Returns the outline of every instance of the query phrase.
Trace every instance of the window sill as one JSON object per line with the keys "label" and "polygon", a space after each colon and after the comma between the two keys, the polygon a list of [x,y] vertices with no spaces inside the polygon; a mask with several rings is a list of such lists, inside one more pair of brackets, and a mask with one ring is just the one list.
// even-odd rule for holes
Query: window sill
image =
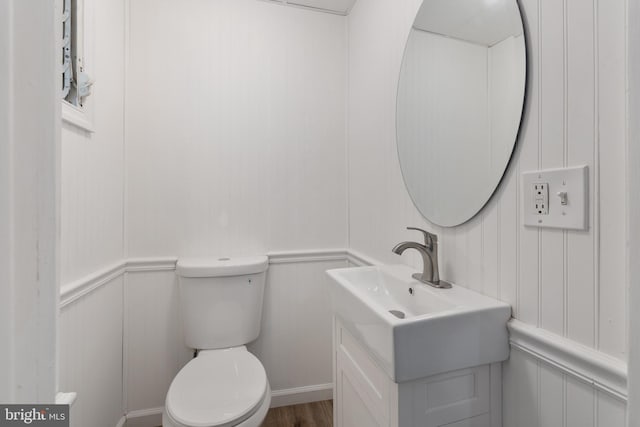
{"label": "window sill", "polygon": [[90,133],[94,133],[95,131],[93,121],[89,117],[86,111],[71,104],[65,101],[62,101],[62,120],[67,123],[83,130]]}

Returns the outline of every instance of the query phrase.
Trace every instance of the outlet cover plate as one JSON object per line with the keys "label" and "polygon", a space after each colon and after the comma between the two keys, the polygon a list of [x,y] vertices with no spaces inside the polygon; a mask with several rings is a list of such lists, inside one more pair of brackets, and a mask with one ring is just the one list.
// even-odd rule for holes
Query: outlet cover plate
{"label": "outlet cover plate", "polygon": [[[588,212],[589,208],[588,191],[588,166],[579,166],[569,168],[549,169],[522,173],[522,204],[523,222],[525,226],[581,230],[588,230]],[[536,183],[548,183],[548,214],[536,214],[534,207],[535,202],[534,187]],[[562,206],[561,199],[558,193],[566,192],[567,204]]]}

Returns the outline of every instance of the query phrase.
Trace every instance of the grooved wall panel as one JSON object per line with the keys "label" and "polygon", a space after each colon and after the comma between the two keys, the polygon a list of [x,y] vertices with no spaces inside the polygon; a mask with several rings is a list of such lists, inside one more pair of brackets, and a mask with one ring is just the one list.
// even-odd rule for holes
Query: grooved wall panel
{"label": "grooved wall panel", "polygon": [[95,82],[88,102],[93,110],[95,133],[88,133],[65,122],[62,128],[61,175],[61,283],[65,284],[85,276],[123,258],[123,192],[124,170],[123,154],[124,150],[124,58],[125,0],[86,0],[93,13],[87,16],[87,49],[89,56],[88,71]]}
{"label": "grooved wall panel", "polygon": [[272,390],[284,390],[313,385],[332,383],[332,315],[329,289],[332,283],[325,271],[329,269],[346,267],[346,261],[338,261],[321,261],[308,263],[276,264],[270,265],[266,284],[261,333],[257,340],[247,347],[261,359],[267,372]]}
{"label": "grooved wall panel", "polygon": [[[395,148],[395,91],[406,37],[421,1],[389,2],[381,0],[359,0],[348,17],[349,58],[348,135],[349,229],[350,247],[388,264],[402,262],[420,268],[420,259],[409,251],[400,259],[389,250],[399,241],[420,239],[419,235],[405,230],[405,226],[421,226],[440,235],[442,277],[511,303],[516,318],[619,358],[626,360],[625,243],[625,21],[625,3],[600,0],[521,0],[528,36],[528,98],[518,146],[501,186],[483,212],[467,223],[454,229],[443,229],[423,219],[412,204],[403,183]],[[522,354],[514,353],[514,358],[505,367],[505,402],[505,426],[593,425],[618,427],[624,418],[624,403],[564,376]],[[588,164],[589,168],[589,231],[570,231],[524,228],[521,218],[521,173],[528,170]]]}
{"label": "grooved wall panel", "polygon": [[551,366],[539,361],[516,349],[512,349],[510,359],[503,363],[503,427],[625,427],[626,403],[606,393],[596,390],[589,384],[569,376]]}
{"label": "grooved wall panel", "polygon": [[184,344],[179,314],[177,278],[174,271],[159,271],[157,272],[131,272],[126,274],[124,295],[125,303],[124,322],[125,326],[124,333],[125,348],[124,357],[124,378],[126,390],[125,401],[126,412],[160,407],[164,406],[167,391],[171,382],[181,367],[191,359],[193,353]]}
{"label": "grooved wall panel", "polygon": [[126,155],[127,159],[127,244],[129,256],[161,256],[244,255],[279,250],[346,247],[345,75],[345,17],[251,0],[194,1],[146,0],[131,1],[127,93]]}
{"label": "grooved wall panel", "polygon": [[124,414],[122,395],[123,387],[122,380],[123,322],[123,277],[120,276],[90,294],[66,306],[61,310],[59,322],[60,332],[59,340],[60,350],[60,390],[78,392],[78,397],[71,409],[71,427],[104,426],[115,426]]}

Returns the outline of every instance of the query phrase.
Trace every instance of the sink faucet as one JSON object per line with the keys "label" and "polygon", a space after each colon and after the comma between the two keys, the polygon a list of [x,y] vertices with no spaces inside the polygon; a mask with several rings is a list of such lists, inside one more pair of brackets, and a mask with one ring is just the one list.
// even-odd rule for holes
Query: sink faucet
{"label": "sink faucet", "polygon": [[422,232],[424,236],[425,244],[409,241],[400,243],[393,248],[393,252],[400,255],[407,249],[414,249],[418,251],[422,257],[423,261],[423,272],[413,274],[412,277],[421,282],[437,288],[441,288],[446,289],[451,288],[451,284],[439,278],[437,243],[437,235],[433,234],[421,229],[413,227],[407,227],[408,230],[413,230]]}

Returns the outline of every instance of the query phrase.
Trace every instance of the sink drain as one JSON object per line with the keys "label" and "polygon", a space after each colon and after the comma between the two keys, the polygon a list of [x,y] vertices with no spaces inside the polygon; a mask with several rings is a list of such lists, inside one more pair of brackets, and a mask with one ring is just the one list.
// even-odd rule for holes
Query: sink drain
{"label": "sink drain", "polygon": [[405,317],[405,313],[401,311],[397,310],[389,310],[390,313],[396,317],[400,319],[404,319]]}

